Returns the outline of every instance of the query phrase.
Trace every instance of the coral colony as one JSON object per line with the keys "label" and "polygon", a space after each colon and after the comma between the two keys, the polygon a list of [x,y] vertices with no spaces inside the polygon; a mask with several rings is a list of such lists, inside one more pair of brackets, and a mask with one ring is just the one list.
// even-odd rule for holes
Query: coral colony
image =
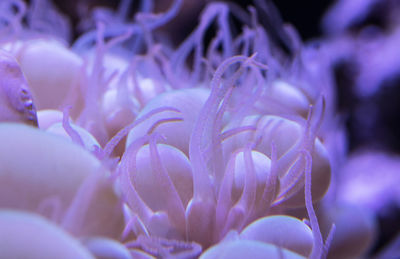
{"label": "coral colony", "polygon": [[[268,1],[256,1],[246,9],[224,2],[209,2],[199,14],[197,27],[176,47],[169,36],[160,29],[175,19],[182,10],[183,0],[171,1],[167,10],[155,11],[153,1],[141,1],[132,18],[127,10],[133,1],[121,0],[115,8],[94,8],[79,20],[80,36],[71,36],[77,31],[49,0],[1,0],[0,9],[0,258],[247,258],[366,258],[377,237],[376,213],[389,201],[389,189],[399,204],[399,192],[394,181],[400,181],[395,169],[400,163],[384,154],[365,153],[346,162],[346,135],[336,107],[337,101],[332,63],[351,54],[360,66],[357,89],[362,96],[373,94],[379,82],[399,69],[399,30],[393,29],[389,36],[380,35],[375,41],[348,34],[346,26],[368,9],[374,1],[353,1],[360,13],[350,13],[343,0],[323,20],[331,35],[317,44],[303,43],[293,27],[282,23]],[[384,44],[383,50],[390,63],[380,66],[380,57],[372,51],[379,43]],[[380,171],[370,175],[369,181],[363,174],[369,171],[368,161],[382,162]],[[395,246],[380,252],[381,258],[397,258]],[[381,195],[382,203],[372,196]]]}

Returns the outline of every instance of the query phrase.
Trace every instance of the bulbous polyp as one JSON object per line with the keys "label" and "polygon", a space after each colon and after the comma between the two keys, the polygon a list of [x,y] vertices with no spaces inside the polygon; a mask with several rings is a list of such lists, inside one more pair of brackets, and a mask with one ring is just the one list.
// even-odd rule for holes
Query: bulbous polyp
{"label": "bulbous polyp", "polygon": [[[295,164],[303,147],[302,141],[304,140],[305,128],[298,123],[278,116],[270,115],[261,116],[259,115],[252,115],[244,118],[239,126],[251,126],[255,128],[255,131],[249,131],[238,134],[226,140],[223,144],[224,152],[226,156],[249,143],[254,143],[254,150],[260,152],[269,157],[271,156],[271,144],[274,143],[278,162],[278,173],[281,184],[280,196],[284,200],[281,205],[289,207],[300,207],[305,205],[304,196],[304,177],[300,177],[302,172],[299,168],[296,179],[297,183],[292,183],[291,191],[289,191],[289,185],[285,186],[285,177],[288,179]],[[312,160],[312,195],[313,201],[321,200],[330,185],[330,163],[326,149],[317,137],[311,150]],[[225,129],[230,129],[234,128],[233,124],[228,124]]]}
{"label": "bulbous polyp", "polygon": [[195,122],[199,113],[209,94],[209,90],[202,88],[196,88],[192,89],[188,89],[171,91],[162,94],[151,100],[142,110],[138,115],[137,118],[146,113],[154,109],[166,106],[177,108],[180,112],[167,111],[156,115],[140,125],[131,130],[128,136],[126,147],[127,147],[137,138],[146,135],[149,129],[158,121],[180,117],[182,121],[171,122],[158,125],[154,132],[162,134],[165,138],[161,142],[175,147],[179,149],[187,155],[189,154],[189,142]]}
{"label": "bulbous polyp", "polygon": [[[260,201],[267,181],[270,176],[270,170],[271,164],[270,160],[267,156],[262,153],[256,151],[252,151],[251,153],[255,171],[256,177],[256,193],[255,202],[257,205]],[[236,203],[239,199],[244,189],[246,182],[246,164],[243,152],[239,152],[235,157],[234,181],[233,182],[232,195],[233,203]]]}
{"label": "bulbous polyp", "polygon": [[[307,117],[308,110],[310,103],[308,99],[306,94],[300,89],[294,85],[282,80],[275,80],[270,86],[266,87],[266,95],[265,93],[266,100],[264,99],[260,100],[254,105],[264,111],[270,112],[273,114],[278,114],[283,111],[280,109],[285,109],[298,114],[305,118]],[[265,105],[265,103],[269,103],[272,101],[276,103],[281,107],[274,107],[274,105]]]}
{"label": "bulbous polyp", "polygon": [[54,124],[59,123],[61,123],[63,120],[63,114],[60,110],[47,109],[44,110],[39,110],[37,113],[38,120],[38,124],[39,128],[45,130]]}
{"label": "bulbous polyp", "polygon": [[298,259],[303,259],[307,258],[295,253],[290,251],[286,249],[270,244],[258,241],[248,240],[238,240],[234,241],[221,242],[212,247],[207,250],[201,255],[200,259],[233,259],[252,258],[256,259],[273,258]]}
{"label": "bulbous polyp", "polygon": [[64,139],[31,127],[3,122],[0,126],[0,142],[2,143],[0,151],[0,207],[24,210],[37,212],[47,216],[51,219],[64,224],[71,232],[79,236],[86,235],[102,235],[117,238],[122,231],[123,223],[120,201],[113,189],[112,183],[107,179],[109,173],[94,156],[81,147]]}
{"label": "bulbous polyp", "polygon": [[312,253],[314,238],[311,229],[303,222],[296,218],[284,215],[278,215],[276,216],[272,216],[260,218],[249,225],[240,233],[240,239],[259,241],[275,245],[307,257]]}
{"label": "bulbous polyp", "polygon": [[[26,78],[31,88],[38,109],[57,109],[65,100],[72,88],[78,84],[80,70],[83,63],[82,58],[75,54],[60,42],[52,39],[37,39],[18,42],[10,43],[3,47],[7,49],[13,50],[13,54],[17,59]],[[79,93],[78,87],[74,92]]]}
{"label": "bulbous polyp", "polygon": [[44,218],[36,214],[14,210],[8,210],[2,209],[0,212],[0,249],[2,258],[59,258],[60,256],[63,258],[90,259],[94,258],[86,248],[70,235],[56,225],[50,222]]}
{"label": "bulbous polyp", "polygon": [[[154,165],[155,161],[151,157],[149,146],[145,144],[139,151],[136,158],[136,173],[132,176],[135,187],[141,197],[153,211],[161,211],[166,209],[165,195],[163,192],[163,183],[158,180],[156,169]],[[158,143],[157,148],[161,161],[162,165],[166,170],[179,196],[184,207],[186,207],[193,194],[193,177],[190,163],[186,156],[178,149],[168,145]]]}

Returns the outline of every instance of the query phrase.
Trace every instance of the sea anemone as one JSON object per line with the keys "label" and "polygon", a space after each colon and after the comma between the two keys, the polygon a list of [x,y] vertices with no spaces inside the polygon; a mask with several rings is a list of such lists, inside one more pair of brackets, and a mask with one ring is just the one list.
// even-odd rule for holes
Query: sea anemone
{"label": "sea anemone", "polygon": [[[44,232],[37,235],[37,255],[41,255],[44,243],[53,238],[61,254],[68,249],[73,258],[210,258],[326,258],[334,236],[336,219],[339,231],[352,215],[364,216],[363,211],[346,210],[345,219],[324,207],[322,201],[331,183],[333,156],[325,143],[334,144],[331,133],[337,124],[331,71],[325,49],[302,43],[294,28],[277,23],[274,29],[287,40],[284,47],[260,23],[269,8],[260,1],[246,11],[234,5],[218,2],[208,4],[202,12],[197,28],[176,48],[156,30],[174,18],[182,7],[182,1],[176,0],[165,13],[152,13],[152,4],[142,0],[141,8],[132,21],[124,10],[132,3],[128,0],[121,0],[116,10],[98,8],[93,10],[92,16],[81,19],[81,26],[86,29],[74,42],[70,42],[71,30],[66,21],[47,0],[34,0],[28,8],[23,1],[11,0],[2,2],[0,17],[0,71],[6,80],[2,80],[0,126],[0,226],[24,226],[17,233],[43,228]],[[27,245],[26,237],[14,233],[8,228],[0,230],[0,241],[12,232],[12,246],[0,248],[9,256],[20,255],[14,246],[21,238],[21,244]],[[361,255],[369,245],[357,249],[340,255]],[[338,246],[344,242],[354,244],[356,238],[344,239],[332,243]],[[359,224],[358,229],[370,233],[370,224]],[[232,19],[241,26],[232,27]],[[278,16],[272,12],[270,19]]]}

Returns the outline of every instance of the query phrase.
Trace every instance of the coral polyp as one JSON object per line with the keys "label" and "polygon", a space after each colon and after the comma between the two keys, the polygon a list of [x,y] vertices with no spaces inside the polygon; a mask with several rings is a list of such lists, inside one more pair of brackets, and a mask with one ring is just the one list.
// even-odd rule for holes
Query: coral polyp
{"label": "coral polyp", "polygon": [[[374,231],[374,221],[368,212],[337,203],[333,193],[338,182],[336,176],[345,148],[345,141],[336,141],[341,124],[337,114],[334,78],[329,44],[319,46],[302,42],[294,27],[282,24],[274,6],[258,1],[244,9],[233,3],[209,2],[198,16],[198,24],[182,43],[175,45],[166,33],[168,23],[178,18],[188,1],[174,0],[165,12],[155,12],[157,3],[143,0],[137,5],[129,0],[120,0],[114,8],[92,7],[85,2],[80,3],[80,17],[73,20],[76,27],[71,26],[68,17],[61,14],[50,0],[31,0],[28,4],[20,0],[7,0],[0,3],[0,71],[2,78],[0,85],[0,195],[0,225],[12,224],[26,227],[19,232],[29,231],[42,224],[46,231],[37,235],[38,250],[53,236],[60,249],[73,250],[82,258],[238,258],[323,258],[363,256],[371,242]],[[359,235],[347,237],[344,229],[352,217],[362,219],[353,229],[366,235],[357,249]],[[6,247],[1,245],[0,257],[22,255],[15,246]],[[27,242],[22,235],[13,234],[11,242]],[[0,239],[9,234],[9,229],[0,229]]]}

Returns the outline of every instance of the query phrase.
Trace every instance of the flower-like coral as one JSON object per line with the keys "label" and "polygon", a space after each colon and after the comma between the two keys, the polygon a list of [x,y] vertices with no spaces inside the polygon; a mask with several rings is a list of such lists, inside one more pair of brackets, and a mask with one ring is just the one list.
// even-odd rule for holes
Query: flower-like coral
{"label": "flower-like coral", "polygon": [[[329,188],[332,171],[330,150],[326,146],[335,125],[333,88],[326,53],[302,43],[292,27],[277,27],[290,42],[292,57],[285,53],[260,24],[263,13],[251,6],[248,13],[223,3],[210,3],[201,14],[199,24],[178,49],[159,39],[156,29],[175,17],[183,1],[174,1],[168,11],[158,14],[150,14],[146,4],[132,22],[123,11],[130,1],[121,1],[118,11],[98,9],[84,23],[90,28],[70,46],[66,43],[69,39],[68,26],[56,33],[55,26],[66,25],[65,21],[47,1],[34,1],[29,9],[21,0],[3,2],[0,32],[4,36],[0,42],[0,72],[6,79],[1,84],[3,102],[0,120],[32,124],[38,128],[3,122],[0,126],[1,149],[0,154],[0,225],[19,225],[24,232],[39,228],[46,229],[38,238],[37,254],[43,253],[43,242],[53,239],[59,251],[69,250],[74,258],[154,258],[244,258],[323,258],[327,256],[335,227],[329,219],[329,210],[324,210],[324,229],[320,228],[320,202]],[[1,249],[8,256],[26,255],[15,247],[20,237],[24,246],[27,238],[13,233],[10,246]],[[244,26],[235,32],[229,22],[234,17]],[[11,231],[0,229],[0,239],[4,240]],[[294,218],[294,210],[303,210],[304,218]],[[48,7],[48,20],[40,18],[46,11],[41,6]],[[208,43],[206,35],[211,30],[214,34]],[[365,246],[356,253],[364,253]]]}

